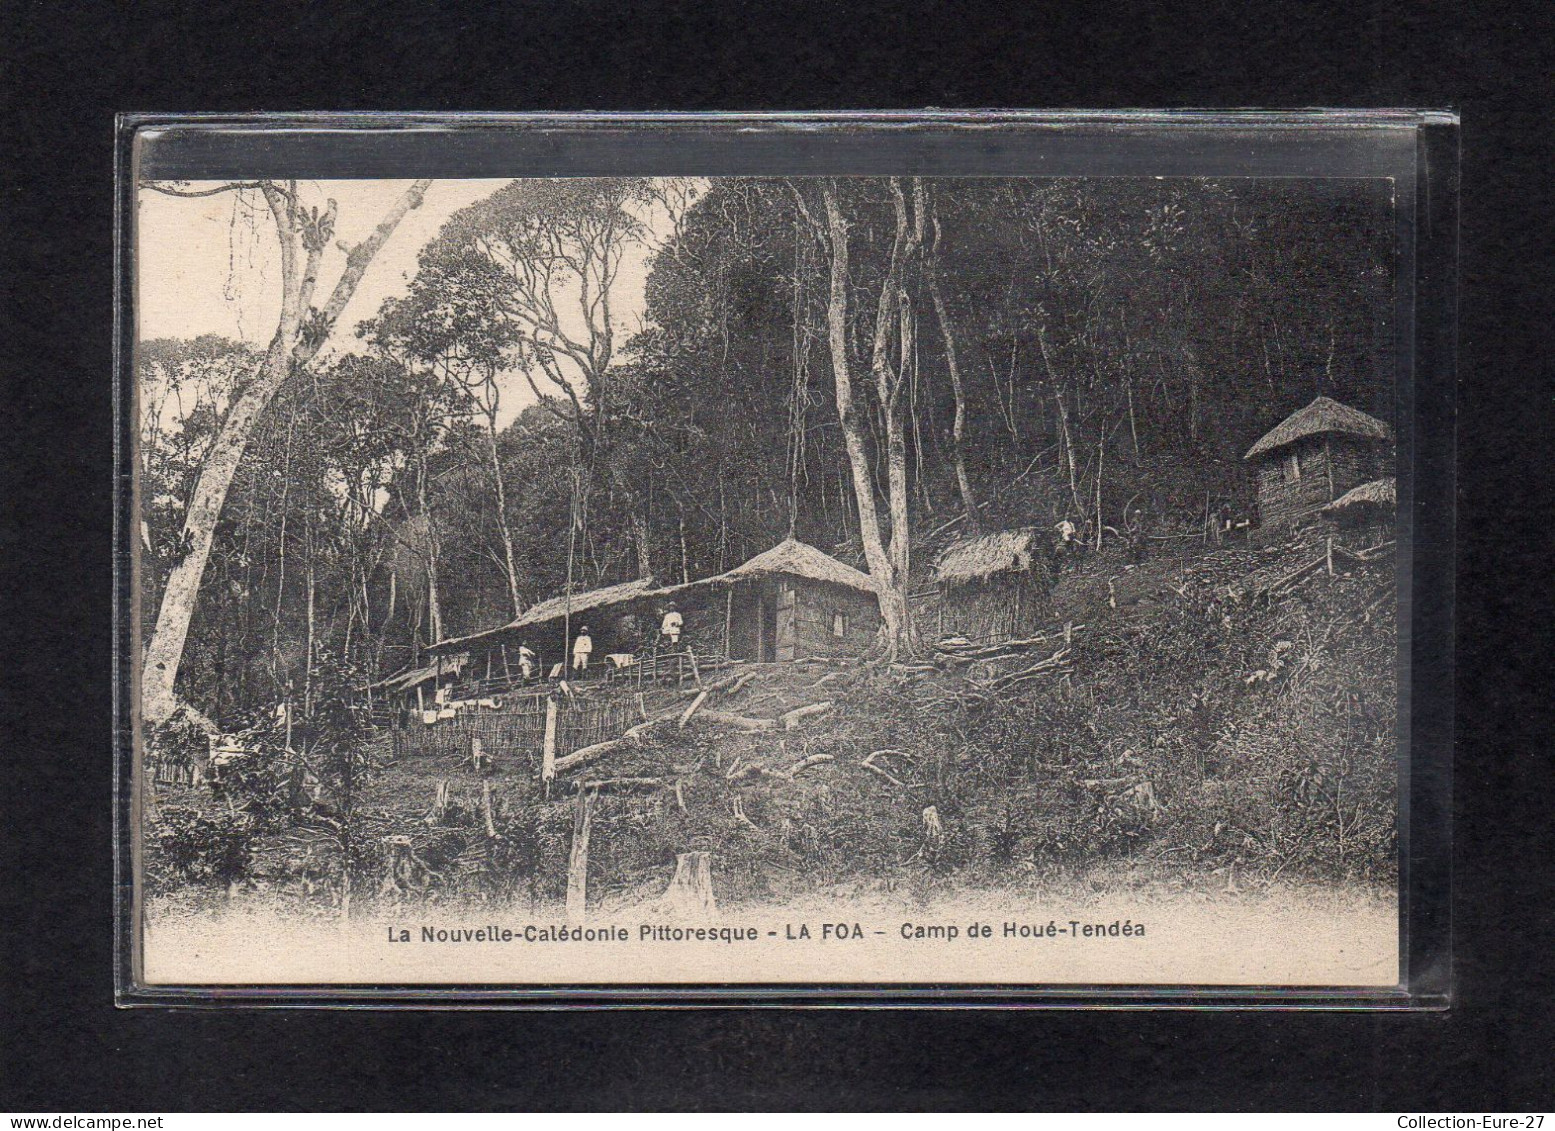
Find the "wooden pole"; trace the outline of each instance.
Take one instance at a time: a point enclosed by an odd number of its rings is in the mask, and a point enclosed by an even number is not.
[[[732,622],[732,609],[734,590],[735,586],[731,584],[728,588],[726,599],[726,608],[724,642],[724,654],[726,659],[732,659],[732,646],[731,642]]]
[[[575,925],[583,922],[586,916],[587,878],[589,843],[596,791],[590,782],[580,786],[575,807],[573,833],[567,874],[566,911],[568,922]]]
[[[1333,562],[1334,540],[1333,536],[1330,532],[1327,539],[1326,554],[1326,560],[1327,572],[1329,576],[1333,576],[1335,571]]]
[[[1106,435],[1104,432],[1098,448],[1098,462],[1096,492],[1096,515],[1095,548],[1099,553],[1102,547],[1103,529],[1102,492]]]
[[[546,702],[546,711],[541,770],[541,780],[547,796],[555,776],[558,706],[554,696],[548,696]]]

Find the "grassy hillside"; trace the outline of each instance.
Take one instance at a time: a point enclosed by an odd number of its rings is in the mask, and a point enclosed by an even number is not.
[[[588,873],[591,901],[652,899],[664,890],[679,852],[709,849],[719,901],[787,899],[841,888],[930,892],[938,886],[1029,887],[1063,884],[1236,890],[1284,880],[1390,884],[1394,869],[1396,641],[1394,560],[1387,551],[1365,563],[1340,556],[1330,576],[1319,541],[1299,539],[1267,550],[1229,549],[1127,568],[1107,554],[1060,578],[1054,597],[1060,620],[1042,641],[985,655],[927,650],[921,662],[884,667],[856,662],[741,666],[680,726],[693,689],[648,705],[661,722],[560,775],[546,798],[529,763],[501,759],[484,779],[452,757],[390,760],[376,747],[353,780],[348,812],[331,793],[301,818],[196,796],[169,799],[151,833],[153,872],[168,885],[185,866],[190,838],[229,835],[244,841],[237,858],[205,871],[303,905],[339,897],[341,860],[351,859],[355,898],[562,898],[580,789],[595,793]],[[806,704],[827,706],[787,726],[738,720],[771,720]],[[449,782],[448,809],[429,815],[438,782]],[[1062,621],[1076,627],[1066,648]]]

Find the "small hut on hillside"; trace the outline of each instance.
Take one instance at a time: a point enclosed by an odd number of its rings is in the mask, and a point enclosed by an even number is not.
[[[869,648],[878,634],[880,616],[875,587],[869,576],[807,544],[790,538],[719,576],[681,589],[693,591],[703,586],[726,586],[727,654],[732,658],[779,662],[817,656],[857,656]]]
[[[941,553],[934,567],[935,600],[928,612],[935,618],[921,627],[934,627],[940,637],[961,636],[978,644],[1032,635],[1052,621],[1051,577],[1043,552],[1044,546],[1035,529],[998,532],[955,544]]]
[[[1322,395],[1291,415],[1255,443],[1244,458],[1257,466],[1260,519],[1265,531],[1286,527],[1308,518],[1352,488],[1392,472],[1392,430],[1381,421]]]
[[[1392,535],[1396,508],[1396,485],[1394,477],[1385,477],[1359,485],[1320,509],[1321,515],[1334,524],[1336,531],[1352,542],[1378,542]]]

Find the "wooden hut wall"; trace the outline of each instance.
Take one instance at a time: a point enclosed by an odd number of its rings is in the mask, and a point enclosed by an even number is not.
[[[1051,594],[1045,587],[1038,585],[1030,574],[1010,572],[993,576],[986,581],[946,587],[938,604],[938,626],[938,635],[961,636],[978,643],[1026,637],[1050,626],[1053,617]]]
[[[1375,477],[1386,469],[1383,450],[1378,444],[1341,437],[1309,437],[1272,453],[1259,464],[1258,485],[1260,519],[1264,528],[1279,528],[1305,517],[1350,489]],[[1292,479],[1290,471],[1292,455],[1299,461],[1300,477]]]
[[[1358,442],[1336,437],[1331,440],[1328,450],[1333,474],[1335,499],[1355,487],[1384,475],[1392,475],[1394,471],[1385,449],[1377,444]]]
[[[847,587],[805,580],[795,580],[795,656],[859,656],[875,642],[880,622],[878,603],[875,597]],[[839,636],[834,632],[835,615],[843,614],[843,633]]]

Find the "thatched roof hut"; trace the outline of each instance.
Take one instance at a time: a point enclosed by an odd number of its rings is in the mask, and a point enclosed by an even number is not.
[[[1321,513],[1330,517],[1348,517],[1354,515],[1367,515],[1393,511],[1396,507],[1396,483],[1394,477],[1383,477],[1355,487],[1321,509]]]
[[[997,574],[1029,571],[1040,559],[1040,548],[1035,530],[1026,529],[999,532],[954,544],[941,553],[934,567],[934,581],[941,586],[954,586],[986,582]]]
[[[1392,431],[1386,424],[1367,414],[1324,396],[1318,396],[1310,404],[1290,415],[1256,442],[1243,459],[1253,460],[1308,437],[1327,435],[1347,435],[1386,442],[1392,440]]]
[[[1265,531],[1298,525],[1351,489],[1392,472],[1391,429],[1380,420],[1321,395],[1309,404],[1286,418],[1250,448],[1245,458],[1256,463],[1260,518]]]
[[[791,537],[723,574],[707,580],[714,582],[731,583],[782,574],[838,585],[871,594],[877,592],[873,580],[866,574],[833,558],[814,547]]]
[[[938,556],[933,573],[938,596],[921,613],[933,617],[940,636],[955,635],[981,643],[1030,635],[1044,627],[1052,615],[1051,584],[1039,534],[1030,528],[993,533],[951,545]]]

